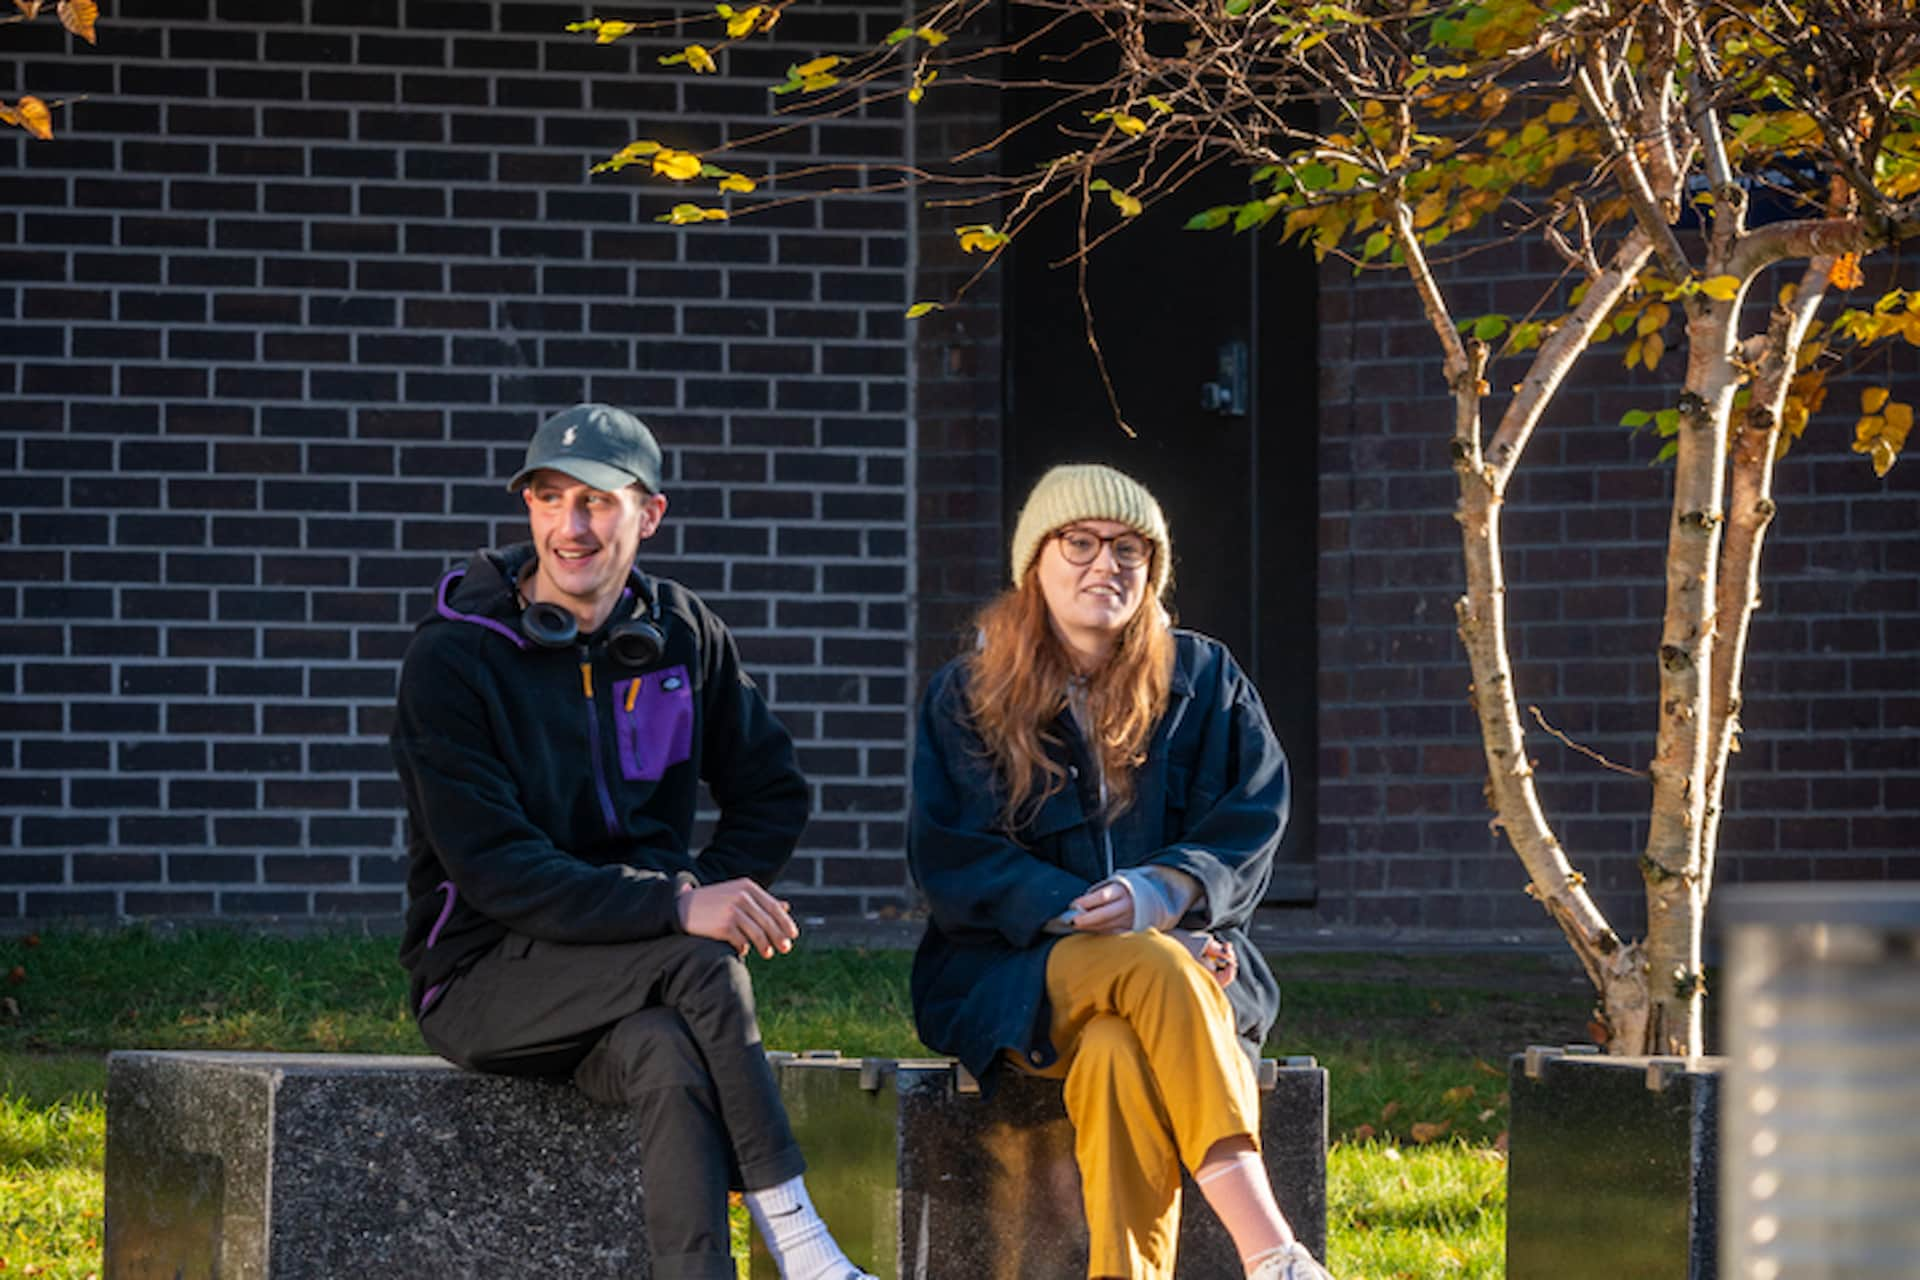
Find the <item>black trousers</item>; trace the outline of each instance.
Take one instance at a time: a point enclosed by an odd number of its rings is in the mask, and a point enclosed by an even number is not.
[[[735,1280],[726,1214],[728,1191],[766,1188],[800,1174],[805,1169],[760,1038],[748,972],[733,948],[717,941],[680,935],[624,944],[570,945],[511,935],[445,988],[419,1023],[424,1039],[436,1052],[464,1068],[509,1075],[568,1075],[591,1098],[636,1109],[642,1136],[641,1165],[652,1270],[658,1280]]]

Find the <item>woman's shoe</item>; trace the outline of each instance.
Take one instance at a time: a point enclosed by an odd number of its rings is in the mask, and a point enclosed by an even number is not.
[[[1296,1242],[1262,1260],[1251,1274],[1248,1280],[1333,1280],[1332,1275],[1314,1259],[1308,1249],[1302,1244]]]

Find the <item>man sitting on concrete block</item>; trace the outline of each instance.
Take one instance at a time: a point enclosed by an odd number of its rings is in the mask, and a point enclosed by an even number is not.
[[[798,932],[788,907],[765,888],[787,862],[806,819],[807,793],[789,737],[744,671],[728,628],[688,589],[640,571],[635,555],[664,519],[660,448],[635,416],[604,405],[579,405],[544,422],[508,486],[526,502],[532,542],[476,554],[444,577],[404,659],[392,743],[410,814],[407,926],[402,951],[421,1032],[433,1050],[465,1068],[506,1074],[569,1076],[589,1096],[637,1111],[652,1273],[659,1280],[732,1280],[726,1192],[740,1189],[786,1280],[873,1280],[847,1260],[814,1210],[801,1177],[804,1166],[761,1044],[744,952],[786,953]],[[689,845],[701,781],[721,811],[709,843],[696,854]]]

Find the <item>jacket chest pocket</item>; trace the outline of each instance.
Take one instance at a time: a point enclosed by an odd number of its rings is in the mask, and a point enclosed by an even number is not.
[[[691,684],[685,666],[674,666],[613,683],[614,717],[622,777],[632,781],[658,781],[667,769],[689,759],[693,724],[693,705]]]
[[[1023,834],[1023,840],[1035,854],[1093,882],[1104,876],[1104,860],[1098,847],[1098,839],[1073,787],[1069,786],[1046,800]]]
[[[1164,806],[1164,827],[1162,843],[1166,845],[1178,844],[1184,837],[1188,828],[1189,793],[1191,786],[1191,774],[1188,769],[1177,766],[1169,766],[1166,776],[1166,786]]]

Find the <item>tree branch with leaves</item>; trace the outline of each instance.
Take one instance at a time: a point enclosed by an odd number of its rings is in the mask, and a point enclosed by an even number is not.
[[[1449,431],[1467,588],[1456,607],[1489,774],[1488,801],[1540,901],[1595,983],[1602,1036],[1616,1053],[1700,1053],[1702,1046],[1702,932],[1741,705],[1741,684],[1778,459],[1806,430],[1834,377],[1895,340],[1920,347],[1920,295],[1895,288],[1823,322],[1822,304],[1865,283],[1860,262],[1920,234],[1920,17],[1906,0],[1380,0],[1012,0],[1030,18],[1017,40],[972,32],[994,10],[978,0],[934,4],[871,49],[822,53],[768,87],[793,127],[899,93],[913,103],[956,83],[1047,95],[1047,103],[1010,126],[1045,138],[1047,159],[1026,171],[965,178],[964,200],[999,215],[958,227],[958,246],[991,262],[1050,205],[1072,200],[1081,231],[1057,256],[1074,266],[1151,204],[1178,199],[1196,174],[1221,163],[1246,170],[1248,198],[1194,212],[1194,232],[1278,233],[1356,271],[1404,274],[1430,325],[1452,400]],[[1628,414],[1622,425],[1657,430],[1673,472],[1659,678],[1643,872],[1648,935],[1624,941],[1593,900],[1539,799],[1515,693],[1500,526],[1503,501],[1548,408],[1580,361],[1617,342],[1626,366],[1669,381],[1670,403]],[[1450,293],[1471,253],[1539,237],[1567,267],[1528,316],[1461,315]],[[683,11],[666,21],[725,33],[660,59],[719,75],[729,43],[755,38],[786,11],[778,2],[748,10]],[[1913,408],[1890,382],[1865,391],[1852,442],[1882,476],[1896,463],[1913,423]],[[712,180],[743,197],[791,176],[730,169],[713,159],[739,143],[684,158],[644,139],[607,163],[646,161],[665,182]],[[1028,40],[1065,43],[1042,84],[1005,77]],[[752,215],[738,199],[730,210],[675,205],[670,222]],[[941,172],[903,171],[899,179],[938,185]]]
[[[60,0],[50,8],[43,0],[13,0],[15,13],[0,15],[0,26],[32,22],[41,17],[43,12],[52,12],[68,32],[90,43],[96,43],[97,4],[92,0]],[[43,142],[53,138],[53,110],[68,104],[63,99],[49,103],[34,94],[24,93],[15,103],[9,104],[0,99],[0,126],[18,127]]]

